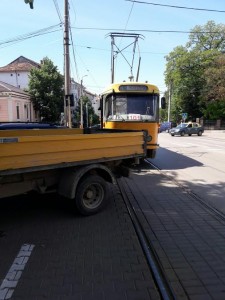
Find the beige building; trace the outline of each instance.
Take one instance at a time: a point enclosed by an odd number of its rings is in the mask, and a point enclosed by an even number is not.
[[[0,122],[30,122],[39,121],[39,117],[35,114],[32,103],[28,94],[23,90],[28,87],[30,70],[33,68],[38,68],[41,66],[39,64],[33,61],[22,56],[21,56],[4,67],[0,67]]]
[[[0,81],[0,122],[24,122],[31,121],[29,122],[37,121],[37,116],[35,116],[35,114],[32,103],[31,104],[30,98],[28,94],[22,90],[12,85]]]
[[[7,83],[16,87],[22,89],[28,88],[30,70],[33,68],[40,68],[40,64],[37,63],[33,61],[22,56],[21,56],[16,59],[7,65],[3,67],[0,67],[0,81]]]

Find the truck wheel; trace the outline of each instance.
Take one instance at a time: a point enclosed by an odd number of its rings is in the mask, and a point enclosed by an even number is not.
[[[84,178],[78,185],[75,197],[75,203],[76,207],[81,214],[86,215],[91,215],[96,213],[101,210],[104,206],[106,202],[107,198],[108,190],[107,182],[101,177],[97,175],[89,175],[85,177]]]
[[[148,149],[147,152],[147,157],[150,158],[155,158],[156,156],[156,150],[154,149],[150,149],[152,150]]]
[[[198,132],[198,136],[201,136],[202,135],[202,131],[201,130]]]

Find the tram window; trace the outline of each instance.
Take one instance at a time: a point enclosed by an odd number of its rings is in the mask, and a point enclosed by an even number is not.
[[[111,114],[112,116],[112,97],[108,97],[105,102],[105,115],[107,119]]]
[[[115,112],[115,113],[122,114],[127,114],[127,101],[126,97],[117,97],[116,101]]]
[[[154,115],[154,108],[153,110],[154,105],[152,97],[150,98],[149,96],[141,95],[136,95],[132,96],[129,96],[128,99],[128,113],[134,113],[144,115]]]
[[[135,119],[140,120],[153,120],[156,116],[157,112],[156,110],[158,101],[158,97],[157,95],[125,94],[121,94],[117,95],[113,94],[106,98],[105,107],[105,113],[106,119],[111,120],[117,120],[121,119],[126,120],[131,120],[131,115],[136,114]]]

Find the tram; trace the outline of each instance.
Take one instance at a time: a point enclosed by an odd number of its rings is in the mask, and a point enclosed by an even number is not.
[[[134,82],[123,82],[121,83],[112,83],[102,94],[100,99],[101,103],[101,127],[108,129],[135,130],[143,130],[147,131],[147,156],[154,159],[158,146],[159,111],[160,101],[159,90],[157,86],[148,83]],[[165,109],[165,98],[161,97],[161,107]]]

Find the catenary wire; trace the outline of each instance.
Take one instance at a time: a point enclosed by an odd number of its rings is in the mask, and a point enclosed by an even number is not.
[[[57,0],[53,0],[55,6],[59,19],[62,24],[63,22],[63,21],[60,11]]]
[[[141,32],[158,33],[179,33],[186,34],[197,33],[194,31],[190,31],[172,30],[157,30],[141,29],[135,28],[137,29],[128,29],[112,28],[108,28],[90,27],[78,27],[74,26],[71,28],[75,29],[84,30],[88,30],[105,31],[117,31],[134,32]],[[199,31],[197,32],[203,34],[210,33],[218,33],[220,32],[212,31]]]
[[[225,13],[225,11],[221,10],[208,9],[202,8],[197,8],[181,6],[171,5],[155,3],[142,1],[130,0],[125,0],[125,1],[141,4],[146,4],[150,5],[166,7],[180,9],[192,10],[199,11],[214,12],[221,13]]]

